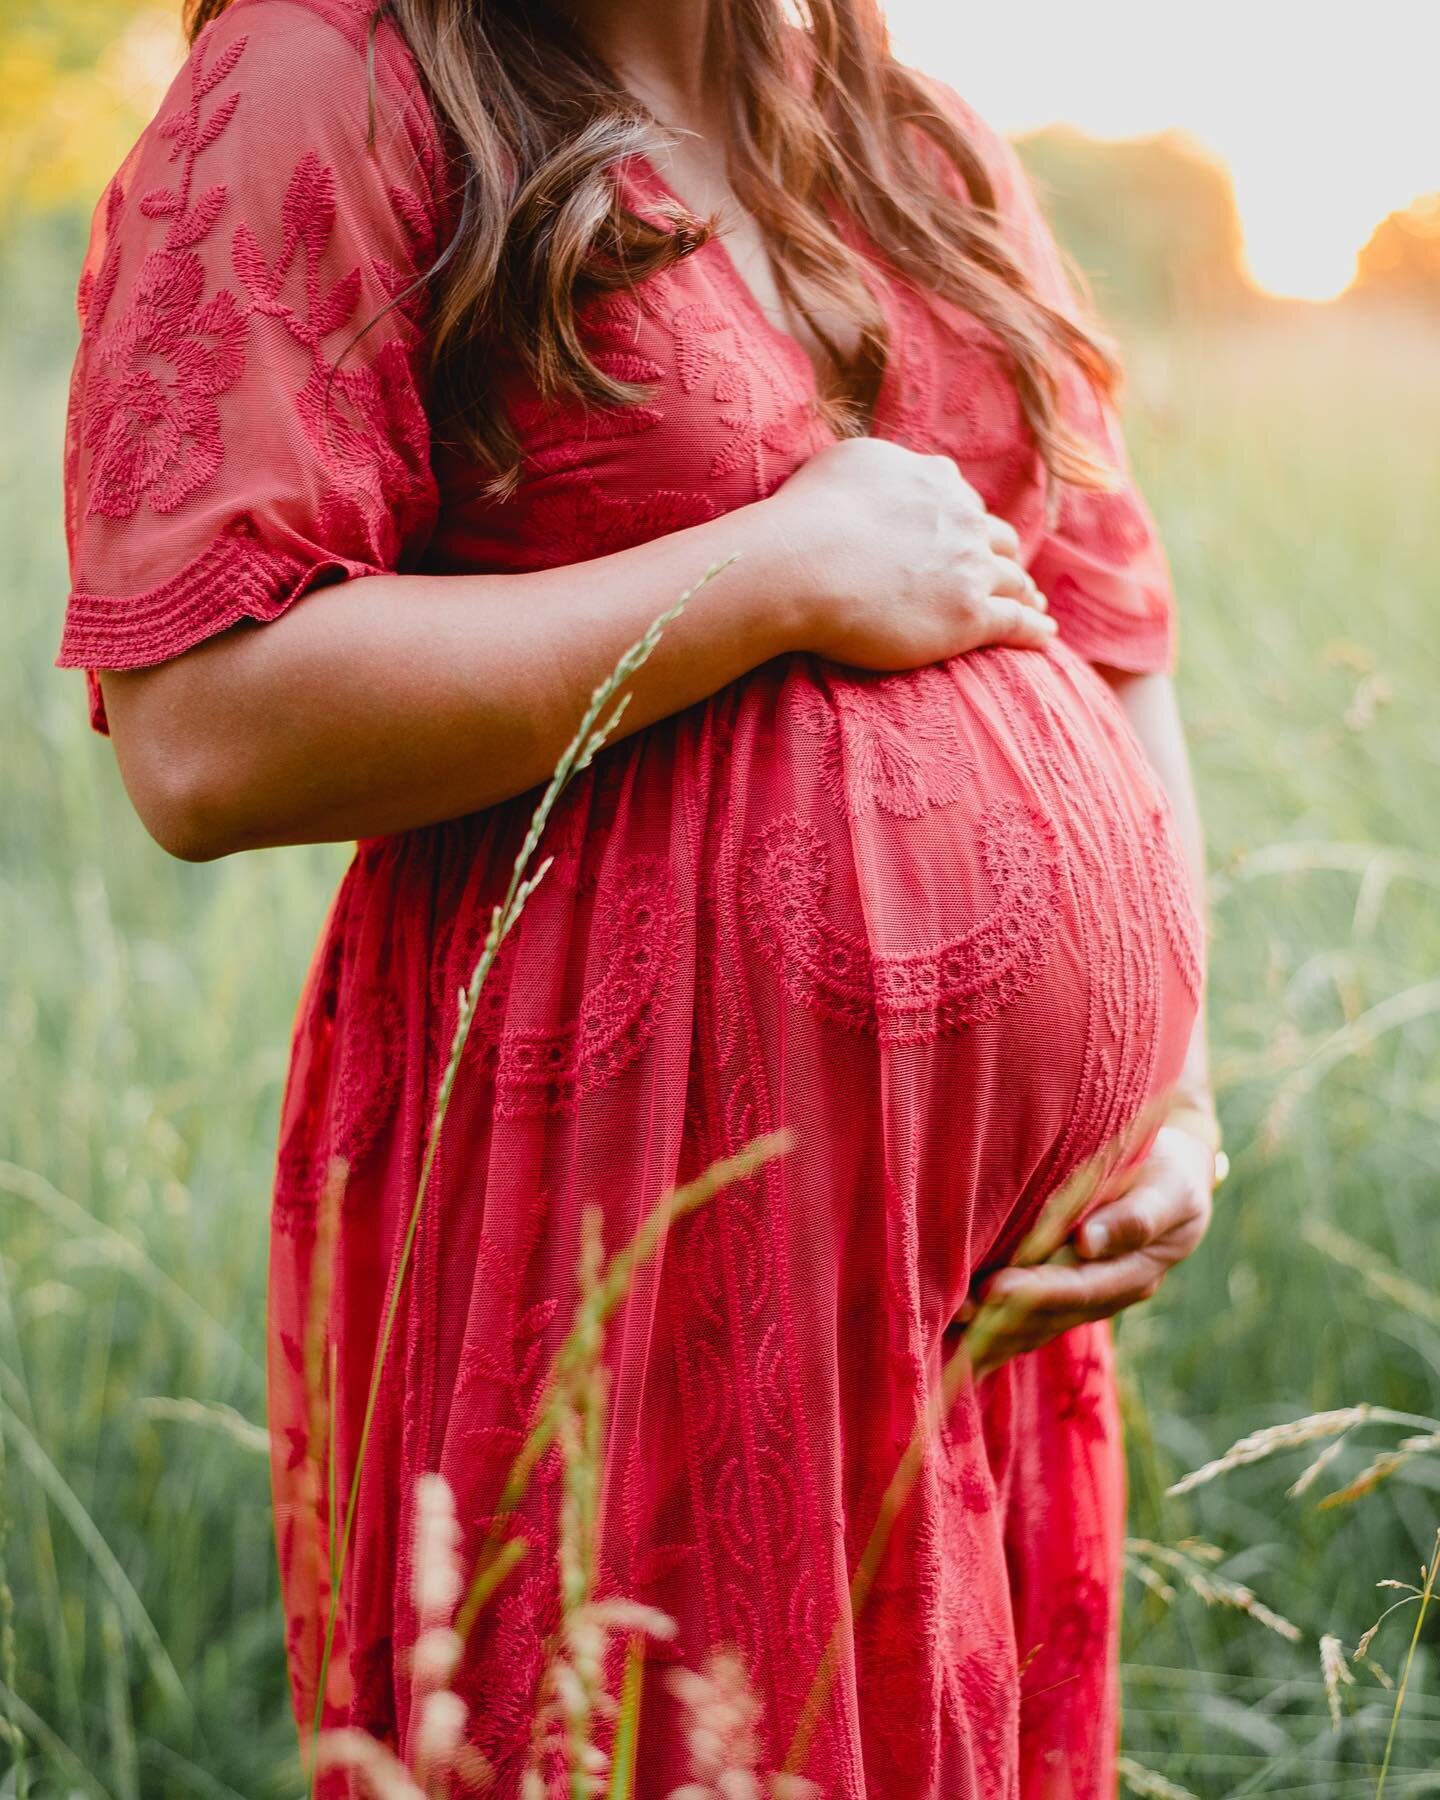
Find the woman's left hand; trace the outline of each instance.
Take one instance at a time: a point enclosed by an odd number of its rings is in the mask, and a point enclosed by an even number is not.
[[[1173,1118],[1161,1127],[1145,1160],[1124,1175],[1058,1253],[1046,1262],[1032,1267],[1007,1266],[991,1276],[958,1316],[957,1324],[968,1325],[983,1316],[986,1328],[978,1335],[974,1373],[977,1378],[1020,1353],[1034,1349],[1076,1325],[1111,1316],[1154,1295],[1169,1269],[1190,1255],[1203,1238],[1210,1221],[1218,1160],[1213,1138]]]

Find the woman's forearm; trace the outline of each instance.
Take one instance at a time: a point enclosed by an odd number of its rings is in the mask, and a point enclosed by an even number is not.
[[[102,675],[107,713],[128,790],[148,828],[173,853],[196,861],[264,845],[384,835],[463,815],[525,791],[548,777],[594,688],[653,620],[714,563],[739,555],[677,618],[632,684],[622,735],[683,709],[794,645],[803,569],[774,516],[763,504],[595,561],[527,575],[375,575],[316,590],[271,624],[234,629],[157,668]]]
[[[461,816],[523,793],[548,777],[594,690],[633,642],[713,565],[738,557],[668,628],[658,649],[633,680],[622,731],[633,732],[705,699],[774,656],[800,649],[870,670],[914,669],[993,643],[1040,649],[1054,633],[1009,523],[990,514],[950,460],[859,437],[821,449],[768,498],[611,556],[532,574],[372,575],[313,592],[263,628],[239,626],[151,669],[101,675],[109,722],[129,794],[153,835],[175,854],[198,860],[263,845],[383,836]]]
[[[1172,680],[1164,674],[1131,675],[1109,670],[1107,677],[1170,801],[1181,838],[1198,910],[1203,920],[1207,912],[1204,835],[1180,713]],[[1195,1024],[1179,1084],[1180,1091],[1208,1106],[1209,1076],[1205,1015],[1202,1007]]]

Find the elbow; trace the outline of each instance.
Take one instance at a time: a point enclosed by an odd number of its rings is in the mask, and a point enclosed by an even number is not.
[[[175,859],[193,863],[211,862],[248,846],[254,840],[246,829],[254,798],[255,776],[247,751],[250,738],[210,691],[196,689],[183,661],[125,675],[103,674],[102,683],[114,747],[124,786],[137,815],[154,841]]]
[[[122,761],[122,771],[133,806],[152,839],[173,858],[190,863],[205,863],[217,860],[243,847],[237,823],[241,808],[234,782],[218,780],[202,754],[165,753],[163,749],[146,758],[146,766],[136,770]]]
[[[236,843],[206,828],[203,823],[184,818],[166,818],[154,822],[146,821],[147,829],[155,842],[171,856],[180,861],[195,864],[212,862],[230,854],[240,846]]]
[[[247,811],[247,782],[242,758],[228,754],[224,746],[190,729],[151,729],[138,733],[120,730],[112,718],[112,734],[121,776],[134,810],[154,841],[175,859],[193,863],[212,862],[245,846],[241,827]]]

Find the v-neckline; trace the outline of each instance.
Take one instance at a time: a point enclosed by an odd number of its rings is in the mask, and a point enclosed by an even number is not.
[[[741,305],[752,317],[775,347],[801,366],[810,403],[817,413],[826,409],[820,372],[813,357],[797,336],[777,323],[741,272],[722,232],[716,231],[692,255],[711,253],[714,265]],[[889,342],[885,361],[874,382],[869,405],[861,417],[861,435],[874,435],[887,398],[892,367],[895,361],[895,317],[882,281],[877,279],[871,289],[886,319]],[[691,215],[692,211],[648,156],[637,150],[626,160],[651,194]]]

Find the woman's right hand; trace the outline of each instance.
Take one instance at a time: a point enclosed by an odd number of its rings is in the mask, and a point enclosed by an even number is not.
[[[988,645],[1043,648],[1056,634],[1043,597],[1019,561],[1019,539],[1010,523],[992,515],[949,457],[916,453],[882,438],[855,438],[829,446],[811,458],[763,504],[803,570],[796,646],[849,666],[890,671],[920,667]]]

